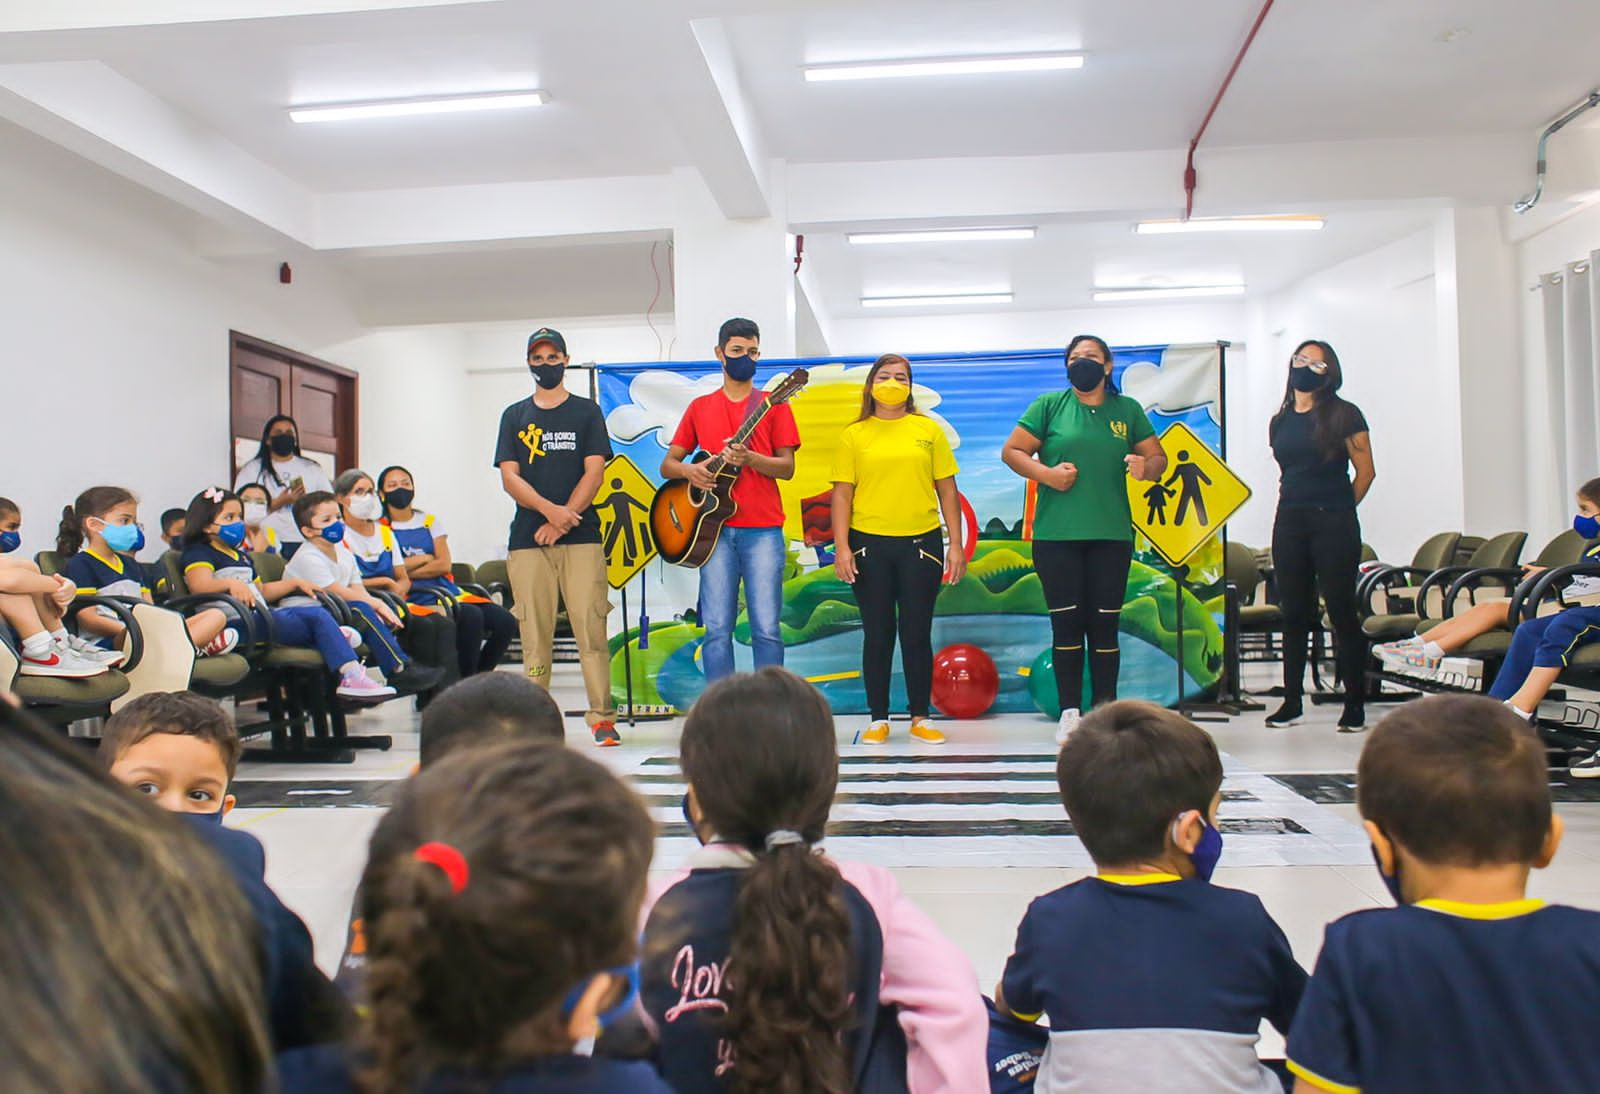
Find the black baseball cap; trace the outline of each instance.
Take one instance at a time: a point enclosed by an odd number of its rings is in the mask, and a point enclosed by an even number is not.
[[[530,336],[527,346],[527,353],[531,353],[535,345],[540,342],[547,342],[551,344],[564,356],[568,355],[568,350],[563,335],[547,326],[536,331]]]

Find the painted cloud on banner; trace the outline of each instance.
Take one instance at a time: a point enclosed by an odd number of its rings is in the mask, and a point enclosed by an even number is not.
[[[646,372],[635,377],[629,385],[629,402],[615,408],[607,417],[607,425],[612,435],[623,442],[632,443],[652,431],[659,433],[657,439],[663,448],[668,447],[672,435],[693,399],[718,389],[723,381],[721,371],[715,371],[693,378],[662,370]]]
[[[1203,408],[1213,421],[1220,425],[1218,398],[1221,384],[1219,352],[1214,344],[1197,347],[1169,348],[1163,355],[1160,366],[1143,362],[1130,365],[1118,381],[1123,393],[1135,399],[1148,409],[1170,416],[1178,416]]]

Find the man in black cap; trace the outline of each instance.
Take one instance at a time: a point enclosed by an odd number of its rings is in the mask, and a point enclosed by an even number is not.
[[[508,575],[520,625],[524,668],[530,680],[549,688],[558,601],[564,603],[579,651],[588,704],[586,720],[598,747],[620,745],[611,693],[606,617],[610,607],[599,516],[591,506],[612,453],[602,413],[594,401],[568,393],[563,381],[569,354],[562,334],[543,327],[528,338],[527,362],[537,385],[532,396],[507,407],[502,416],[495,458],[505,491],[518,505],[510,530]]]

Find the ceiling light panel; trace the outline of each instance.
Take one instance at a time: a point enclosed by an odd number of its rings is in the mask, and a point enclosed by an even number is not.
[[[288,112],[293,123],[309,123],[519,109],[544,105],[549,97],[541,90],[518,91],[435,97],[308,105],[291,107]]]
[[[1083,68],[1084,55],[1073,53],[1040,54],[917,59],[806,66],[803,71],[807,82],[825,82],[876,79],[1057,71]]]

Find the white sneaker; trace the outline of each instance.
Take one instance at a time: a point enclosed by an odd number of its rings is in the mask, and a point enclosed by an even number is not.
[[[341,626],[340,630],[347,640],[353,650],[359,649],[364,640],[359,631],[352,627],[346,626]]]
[[[24,652],[20,658],[19,675],[66,678],[86,678],[106,673],[110,666],[100,661],[92,661],[77,654],[69,648],[64,649],[53,640],[48,654],[41,658],[35,658]]]
[[[53,646],[60,652],[69,652],[86,661],[104,665],[109,668],[118,666],[127,660],[127,655],[119,650],[102,647],[79,636],[70,634],[65,644],[58,639],[52,639]]]
[[[1071,732],[1076,729],[1081,719],[1081,711],[1075,708],[1062,711],[1054,739],[1058,748],[1064,746]]]
[[[336,694],[341,697],[363,701],[379,701],[396,695],[397,691],[392,687],[379,683],[373,679],[363,670],[358,670],[344,676],[336,690]]]

